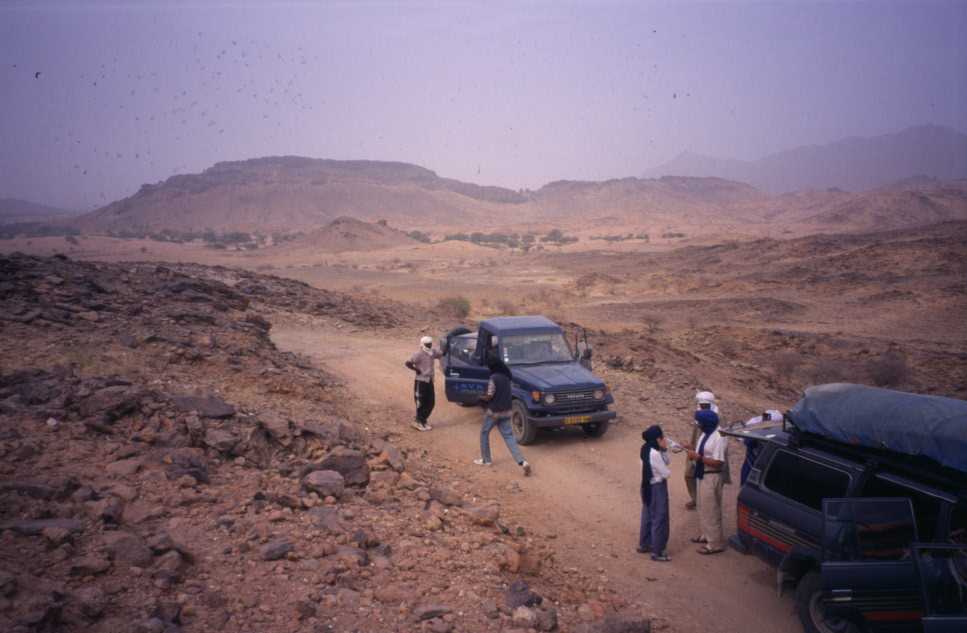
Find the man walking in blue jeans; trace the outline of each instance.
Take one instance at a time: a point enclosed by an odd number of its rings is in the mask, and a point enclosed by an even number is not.
[[[488,367],[491,372],[486,393],[480,399],[488,403],[480,438],[481,458],[473,461],[476,465],[488,466],[492,465],[489,438],[492,428],[496,425],[514,459],[523,470],[525,476],[531,475],[531,466],[524,458],[513,435],[510,421],[512,409],[511,374],[509,369],[499,358],[491,357],[488,361]]]

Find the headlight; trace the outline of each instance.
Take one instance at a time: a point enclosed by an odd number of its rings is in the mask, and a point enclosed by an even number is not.
[[[593,395],[596,400],[600,400],[604,398],[605,394],[605,390],[603,389],[596,389],[593,393]]]
[[[554,395],[554,394],[549,393],[544,396],[544,400],[545,404],[549,405],[553,405],[556,399]]]
[[[536,404],[536,402],[540,402],[542,395],[540,391],[535,390],[531,392],[532,401],[533,400]]]

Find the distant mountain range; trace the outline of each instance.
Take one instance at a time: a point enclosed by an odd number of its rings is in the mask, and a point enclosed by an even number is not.
[[[825,145],[805,146],[777,153],[752,161],[719,158],[686,152],[666,163],[645,172],[645,177],[676,176],[698,176],[715,177],[747,183],[771,193],[837,188],[848,191],[865,191],[915,176],[949,180],[967,178],[967,135],[946,127],[926,125],[906,129],[897,133],[865,138],[853,137]]]
[[[345,228],[365,244],[396,243],[402,236],[392,233],[376,236],[364,224],[346,228],[351,219],[372,223],[383,219],[393,226],[433,231],[435,227],[464,226],[492,230],[523,223],[600,226],[618,224],[663,226],[680,225],[707,226],[735,222],[804,224],[841,230],[869,230],[918,226],[967,216],[967,136],[945,128],[923,127],[871,139],[847,139],[830,145],[796,149],[749,163],[686,155],[658,170],[680,173],[652,178],[626,178],[603,181],[554,181],[535,191],[518,191],[442,178],[429,169],[402,162],[346,161],[284,156],[218,163],[200,173],[175,175],[160,183],[143,185],[138,193],[86,214],[56,222],[83,232],[135,236],[167,232],[194,234],[209,232],[310,233],[338,221],[305,241],[327,244]],[[723,175],[703,175],[715,171]]]
[[[6,224],[15,223],[45,221],[55,218],[66,217],[77,214],[78,212],[47,206],[16,198],[0,198],[0,223]]]

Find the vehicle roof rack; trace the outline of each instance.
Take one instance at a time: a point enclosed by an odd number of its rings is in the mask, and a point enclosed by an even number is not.
[[[934,460],[924,456],[912,456],[884,449],[849,444],[812,433],[799,430],[791,420],[784,416],[783,429],[790,435],[790,443],[802,447],[813,447],[861,463],[873,463],[875,471],[887,471],[947,491],[963,500],[967,500],[967,474],[952,468],[943,466]]]

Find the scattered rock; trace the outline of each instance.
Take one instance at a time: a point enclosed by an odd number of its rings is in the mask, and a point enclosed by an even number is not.
[[[77,533],[83,531],[83,523],[75,519],[41,519],[37,520],[17,520],[0,523],[0,530],[11,530],[21,535],[30,536],[40,535],[46,529],[52,528],[65,530],[69,533]]]
[[[92,576],[106,572],[111,566],[111,562],[107,559],[98,555],[89,555],[74,561],[70,567],[70,574],[80,576]]]
[[[270,542],[262,546],[259,551],[260,556],[263,560],[270,561],[278,560],[283,558],[294,549],[293,545],[288,541],[283,539],[280,539]]]
[[[345,484],[345,480],[342,474],[334,470],[319,470],[312,472],[305,476],[302,483],[305,489],[316,493],[321,497],[331,496],[339,498],[343,495]]]
[[[536,612],[532,609],[526,606],[520,606],[515,608],[512,615],[512,620],[515,625],[524,627],[525,628],[535,628],[538,622],[538,617]]]
[[[437,604],[432,604],[430,605],[423,605],[416,607],[413,611],[414,618],[419,621],[428,620],[434,618],[438,618],[452,612],[452,609],[446,606]]]
[[[151,550],[140,537],[133,533],[119,530],[105,533],[103,537],[103,541],[105,548],[112,560],[121,562],[130,566],[145,567],[151,564],[153,558]]]
[[[340,446],[329,452],[317,466],[317,470],[331,470],[339,472],[343,477],[347,486],[364,486],[368,484],[370,468],[363,453],[359,451]]]
[[[106,472],[117,477],[129,477],[137,473],[142,468],[141,458],[133,457],[131,458],[119,460],[109,464],[105,468]]]
[[[460,506],[464,503],[461,495],[448,487],[437,484],[432,486],[431,487],[429,492],[431,498],[446,506]]]
[[[204,439],[204,443],[211,448],[221,453],[231,454],[239,442],[239,438],[233,433],[225,429],[209,428],[205,432]]]
[[[516,580],[510,586],[504,594],[505,603],[509,609],[515,609],[521,606],[533,607],[542,604],[543,598],[535,592],[531,591],[527,583],[522,580]]]
[[[236,413],[236,409],[217,396],[212,395],[204,396],[195,396],[183,395],[181,396],[172,396],[171,401],[174,406],[185,413],[192,412],[197,412],[198,415],[205,418],[218,419],[232,418]]]
[[[474,524],[484,526],[491,526],[495,524],[500,515],[499,506],[495,505],[489,505],[485,506],[467,506],[462,509],[470,518]]]

